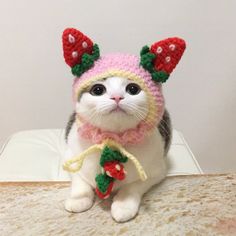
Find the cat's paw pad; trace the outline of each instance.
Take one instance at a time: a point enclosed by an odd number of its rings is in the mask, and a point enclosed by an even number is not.
[[[85,211],[92,207],[93,203],[93,199],[92,199],[88,197],[82,197],[80,198],[68,198],[65,202],[65,209],[70,212],[75,212],[77,213]]]
[[[139,208],[138,204],[133,203],[129,202],[113,202],[112,206],[111,207],[111,211],[112,217],[113,217],[115,221],[120,222],[125,222],[135,217],[138,212],[138,208]]]

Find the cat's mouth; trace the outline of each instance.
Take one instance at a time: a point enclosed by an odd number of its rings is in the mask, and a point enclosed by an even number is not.
[[[123,113],[127,114],[127,112],[119,106],[116,107],[109,112],[110,113]]]

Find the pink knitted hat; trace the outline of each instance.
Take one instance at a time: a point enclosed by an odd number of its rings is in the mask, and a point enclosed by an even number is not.
[[[148,129],[153,128],[161,120],[164,110],[164,99],[162,93],[162,83],[166,81],[173,70],[178,63],[185,49],[185,44],[184,40],[176,37],[167,39],[154,43],[151,47],[145,46],[141,49],[140,57],[133,55],[117,53],[115,54],[110,54],[100,57],[99,49],[98,45],[93,43],[89,38],[79,31],[72,28],[68,28],[63,33],[63,41],[64,57],[67,64],[72,68],[72,72],[76,77],[73,86],[73,96],[75,103],[85,88],[91,85],[92,82],[101,80],[102,79],[115,76],[118,77],[128,78],[138,84],[146,93],[148,97],[149,107],[148,115],[142,123],[149,127]]]

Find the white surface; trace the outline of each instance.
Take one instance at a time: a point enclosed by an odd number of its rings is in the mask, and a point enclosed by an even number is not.
[[[68,173],[62,169],[63,157],[65,151],[64,130],[58,129],[53,129],[49,130],[39,130],[23,131],[15,134],[7,141],[2,150],[0,156],[0,181],[58,181],[69,180]],[[202,173],[201,169],[180,133],[174,130],[171,148],[168,155],[169,175],[188,174],[198,174]]]
[[[167,104],[175,127],[182,131],[184,135],[205,172],[219,172],[236,170],[235,146],[236,134],[236,105],[236,68],[235,64],[236,48],[236,0],[230,0],[187,0],[170,1],[162,0],[119,0],[87,1],[73,0],[69,1],[47,0],[34,1],[26,0],[18,1],[1,1],[0,14],[1,35],[0,42],[0,106],[1,110],[0,119],[0,143],[4,141],[8,136],[20,130],[53,127],[64,127],[72,110],[71,91],[72,77],[70,70],[64,62],[62,53],[61,34],[65,27],[72,26],[80,29],[100,45],[102,54],[117,51],[133,53],[138,55],[142,46],[170,36],[180,36],[187,40],[187,49],[180,63],[164,87]]]

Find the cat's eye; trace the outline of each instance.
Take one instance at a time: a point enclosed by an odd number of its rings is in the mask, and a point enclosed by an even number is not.
[[[98,96],[103,95],[106,91],[106,89],[104,85],[100,84],[96,84],[94,85],[93,85],[89,92],[91,92],[89,93],[95,96]]]
[[[131,95],[137,95],[141,90],[140,86],[138,84],[134,83],[131,83],[127,85],[126,88],[126,92],[127,92]]]

